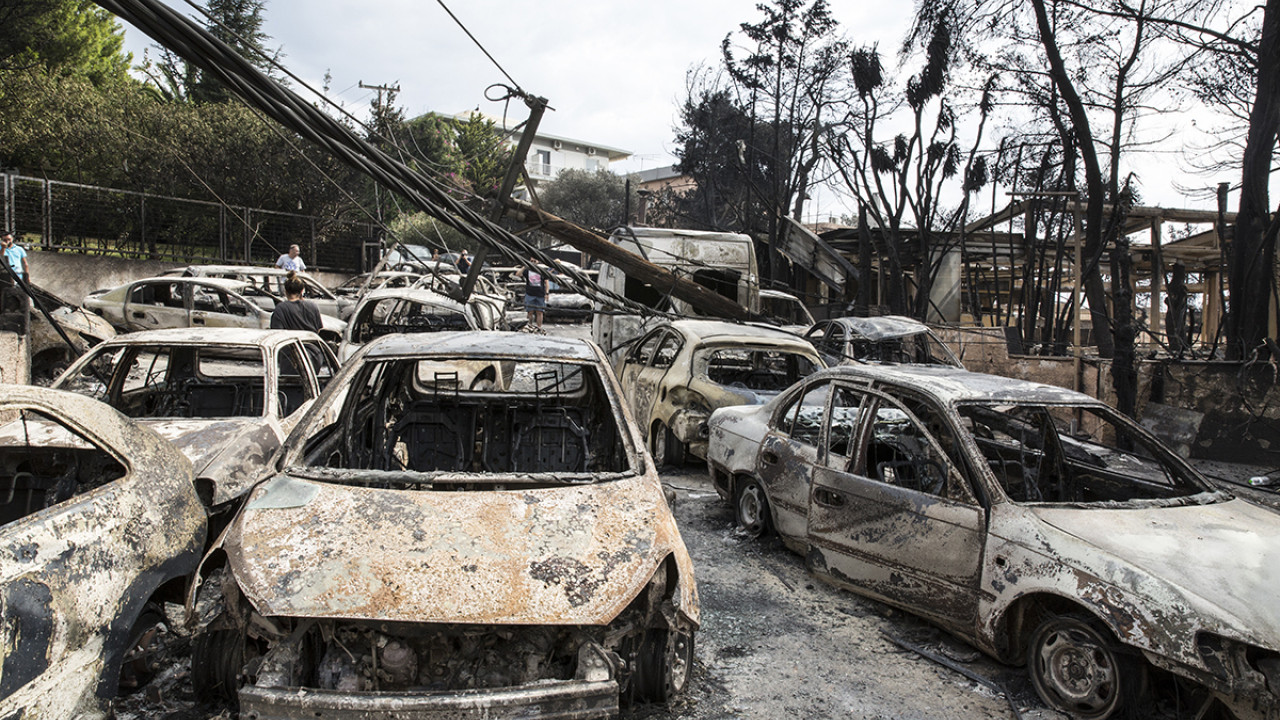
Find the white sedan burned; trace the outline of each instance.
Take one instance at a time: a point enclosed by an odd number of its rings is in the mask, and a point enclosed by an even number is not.
[[[751,535],[775,530],[787,546],[805,555],[812,571],[826,580],[923,616],[1004,662],[1027,664],[1033,684],[1046,704],[1075,718],[1113,718],[1141,699],[1150,665],[1190,681],[1203,702],[1220,701],[1238,718],[1275,718],[1280,705],[1280,514],[1213,489],[1198,474],[1140,427],[1099,401],[1060,388],[934,366],[848,366],[817,373],[763,406],[720,409],[711,416],[708,460],[717,492],[734,503],[738,521]]]

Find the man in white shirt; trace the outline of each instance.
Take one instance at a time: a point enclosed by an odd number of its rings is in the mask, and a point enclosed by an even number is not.
[[[281,255],[277,261],[276,267],[286,270],[291,270],[301,272],[306,271],[306,264],[299,255],[300,249],[296,243],[290,246],[288,253]]]

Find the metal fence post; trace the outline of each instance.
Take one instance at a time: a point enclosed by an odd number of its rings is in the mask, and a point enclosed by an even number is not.
[[[5,171],[3,188],[4,196],[4,225],[1,231],[13,231],[13,194],[12,190],[13,184],[13,176],[9,173]]]
[[[47,180],[43,180],[44,192],[43,191],[42,225],[41,229],[42,237],[42,246],[47,249],[52,246],[52,229],[53,225],[52,216],[52,201],[51,182]]]

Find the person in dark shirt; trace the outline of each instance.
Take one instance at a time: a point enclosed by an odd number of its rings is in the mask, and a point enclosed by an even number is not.
[[[471,266],[471,261],[467,249],[462,249],[456,264],[462,274],[466,275],[469,271]]]
[[[284,285],[286,300],[278,303],[271,314],[270,325],[271,329],[305,330],[318,333],[323,325],[317,305],[313,301],[304,299],[305,285],[292,270],[287,275]]]

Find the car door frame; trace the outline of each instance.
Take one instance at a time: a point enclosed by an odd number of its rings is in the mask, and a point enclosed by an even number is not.
[[[814,472],[806,538],[811,549],[807,561],[812,571],[848,588],[914,612],[964,636],[972,636],[976,629],[989,515],[970,464],[958,467],[923,421],[900,402],[905,389],[877,384],[870,386],[847,384],[864,397],[856,434],[857,448],[848,468],[843,471],[819,464]],[[916,430],[924,433],[932,451],[945,465],[949,492],[963,497],[954,499],[886,482],[857,471],[865,469],[876,413],[886,403],[905,414]],[[927,402],[948,423],[948,429],[958,443],[957,453],[966,454],[955,415],[945,404],[911,393],[911,400]]]
[[[775,531],[788,545],[797,546],[806,542],[813,468],[822,458],[821,450],[830,404],[831,378],[817,378],[796,384],[767,421],[766,431],[759,444],[754,465],[756,478],[762,485],[770,504]],[[808,393],[820,385],[828,386],[828,397],[824,400],[817,447],[797,440],[779,429],[784,419]]]
[[[264,310],[239,293],[212,283],[192,283],[191,292],[189,293],[190,321],[192,327],[225,327],[266,328],[270,322],[267,314],[268,324],[263,323]],[[197,310],[193,304],[197,284],[206,291],[211,291],[218,299],[222,309],[214,310]],[[243,316],[228,312],[228,302],[233,300],[243,305],[247,311]]]
[[[132,300],[135,290],[141,287],[166,285],[171,288],[186,285],[174,278],[158,278],[137,281],[128,287],[124,298],[123,319],[125,328],[130,331],[138,331],[171,328],[189,327],[191,319],[191,295],[189,291],[184,291],[181,298],[182,302],[181,308],[168,304],[158,304],[136,303]],[[175,324],[172,319],[179,319],[179,323]]]
[[[626,400],[645,438],[649,438],[654,419],[654,409],[659,401],[666,376],[677,362],[660,369],[653,364],[658,351],[671,335],[675,335],[679,344],[676,353],[677,359],[688,340],[681,334],[667,326],[661,326],[640,337],[636,346],[637,353],[652,336],[659,336],[651,351],[644,353],[642,357],[625,356],[618,378],[627,395]]]

